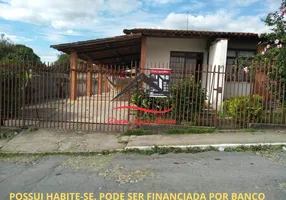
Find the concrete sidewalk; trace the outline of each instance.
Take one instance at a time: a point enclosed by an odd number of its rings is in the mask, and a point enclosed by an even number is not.
[[[25,153],[30,153],[65,152],[98,152],[106,150],[112,150],[123,149],[126,145],[118,142],[118,138],[119,134],[97,133],[68,132],[57,132],[42,130],[36,130],[38,131],[30,132],[26,131],[21,133],[9,141],[3,144],[1,150],[2,152]]]
[[[139,136],[131,136],[127,145],[126,148],[130,148],[147,149],[151,146],[156,146],[163,147],[161,146],[178,147],[188,147],[196,146],[200,147],[211,146],[237,146],[242,145],[273,144],[286,144],[286,130],[284,131],[278,131],[280,132],[275,131],[261,132],[250,133],[236,132],[226,133],[204,134],[196,134],[174,135],[157,135],[149,136],[151,135]]]
[[[71,132],[57,132],[41,130],[30,132],[26,131],[21,133],[9,141],[0,141],[0,148],[2,152],[21,153],[30,153],[73,152],[98,152],[106,150],[140,149],[149,149],[156,145],[156,146],[179,147],[184,148],[197,146],[201,147],[210,146],[225,146],[252,145],[263,144],[267,145],[271,144],[276,145],[281,144],[286,145],[286,130],[280,131],[273,131],[250,133],[244,133],[240,132],[207,134],[196,134],[174,135],[156,135],[134,136],[125,136],[121,137],[120,134],[104,133],[93,133]]]

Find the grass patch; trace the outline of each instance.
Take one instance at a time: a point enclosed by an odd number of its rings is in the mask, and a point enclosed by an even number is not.
[[[16,163],[29,164],[34,163],[41,159],[43,156],[39,154],[35,155],[34,154],[30,155],[20,154],[1,154],[0,152],[0,161],[3,162]]]
[[[170,129],[165,133],[170,134],[200,134],[211,133],[215,133],[216,131],[215,129],[207,128],[191,128],[187,129]]]
[[[5,153],[0,151],[0,161],[4,161],[6,159],[10,159],[14,157],[18,157],[21,161],[21,157],[24,158],[29,156],[33,156],[38,159],[47,156],[53,156],[57,155],[60,156],[89,156],[108,155],[118,153],[133,154],[150,155],[154,154],[181,153],[198,153],[212,151],[218,151],[218,147],[209,146],[205,148],[195,147],[180,148],[176,147],[161,147],[155,146],[150,149],[146,150],[134,149],[128,149],[120,151],[114,151],[116,150],[111,151],[91,152],[65,152],[37,153]],[[283,145],[265,145],[251,146],[247,146],[241,145],[243,146],[231,147],[227,147],[223,150],[226,152],[253,152],[264,153],[283,152]]]
[[[136,135],[140,136],[141,135],[152,135],[157,134],[153,131],[149,130],[144,130],[137,129],[133,130],[128,130],[121,135],[127,136]]]
[[[253,129],[243,129],[231,130],[227,130],[211,128],[204,128],[196,127],[192,127],[190,128],[172,128],[166,131],[159,132],[154,130],[148,130],[138,129],[128,130],[121,135],[124,136],[128,136],[135,135],[139,136],[144,135],[155,135],[160,133],[165,134],[173,135],[180,134],[202,134],[221,133],[236,133],[243,132],[250,133],[261,132],[261,130]]]
[[[152,149],[146,150],[132,149],[128,149],[121,152],[124,153],[135,153],[149,155],[156,154],[179,153],[199,153],[211,151],[219,151],[217,147],[210,146],[205,148],[195,147],[188,147],[184,149],[180,148],[172,147],[162,147],[154,146]],[[241,145],[243,146],[232,147],[228,147],[224,149],[225,152],[268,152],[266,153],[273,152],[282,152],[283,145],[276,145],[274,146],[268,145],[248,146]]]
[[[258,132],[258,131],[263,132],[260,130],[250,128],[248,129],[239,129],[238,132],[247,132],[251,133]]]
[[[0,139],[10,139],[14,137],[20,133],[21,131],[21,129],[7,128],[0,128]]]

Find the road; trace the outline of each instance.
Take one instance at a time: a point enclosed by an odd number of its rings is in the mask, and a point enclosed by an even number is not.
[[[233,192],[234,193],[262,193],[266,195],[265,199],[276,200],[286,200],[286,152],[266,154],[267,153],[260,154],[249,152],[244,153],[240,152],[204,152],[206,153],[188,154],[143,155],[135,154],[121,154],[121,153],[105,155],[81,156],[24,156],[4,157],[0,158],[0,199],[3,200],[9,199],[9,193],[22,193],[27,192],[40,193],[65,192],[94,193],[94,197],[98,197],[99,193],[114,192],[141,192],[145,195],[150,192],[167,193],[185,192],[194,194],[194,193],[210,195],[210,193],[227,193],[229,200]]]

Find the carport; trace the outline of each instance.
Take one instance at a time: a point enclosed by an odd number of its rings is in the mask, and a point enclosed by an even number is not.
[[[71,100],[76,100],[77,77],[78,67],[78,58],[83,60],[87,62],[87,79],[86,77],[87,85],[87,96],[91,96],[92,82],[91,84],[92,76],[92,72],[98,72],[98,87],[100,92],[103,78],[102,73],[101,73],[105,66],[110,66],[108,67],[117,66],[123,66],[127,68],[130,67],[131,63],[137,62],[144,63],[144,58],[146,58],[146,52],[144,49],[146,43],[146,39],[142,38],[140,34],[130,34],[126,35],[119,36],[100,39],[83,41],[78,42],[61,44],[55,45],[51,45],[51,47],[58,50],[70,55],[70,68],[71,72],[70,76],[71,92],[70,96]]]

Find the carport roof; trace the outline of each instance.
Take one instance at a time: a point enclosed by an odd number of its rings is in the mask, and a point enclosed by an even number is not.
[[[92,59],[96,64],[120,64],[126,62],[132,61],[136,61],[140,60],[141,42],[141,34],[131,34],[129,35],[125,35],[113,37],[92,40],[82,41],[55,45],[51,45],[51,47],[58,50],[68,54],[72,52],[77,52],[78,57],[84,60]]]

